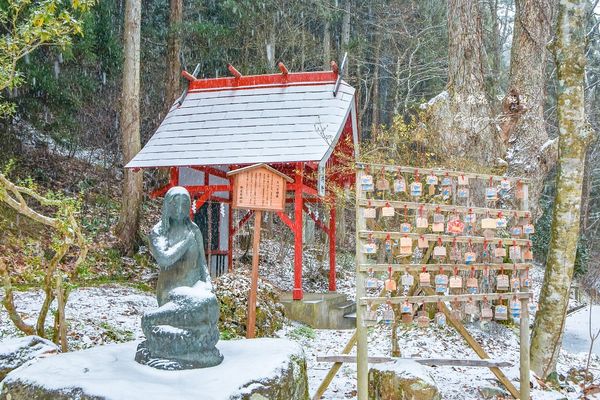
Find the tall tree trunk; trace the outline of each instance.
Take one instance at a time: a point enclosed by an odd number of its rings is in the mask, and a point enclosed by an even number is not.
[[[127,0],[125,10],[124,51],[123,79],[121,105],[121,116],[122,154],[124,163],[128,163],[141,149],[140,132],[140,109],[139,105],[140,91],[140,41],[141,7],[140,0]],[[123,251],[130,254],[133,250],[139,226],[140,213],[143,191],[143,173],[128,169],[124,171],[123,193],[120,216],[116,229],[116,233]]]
[[[379,28],[377,28],[376,36],[375,41],[374,68],[373,77],[372,108],[372,116],[371,123],[373,132],[376,132],[380,122],[380,94],[379,90],[380,86],[380,72],[381,54],[382,38],[382,34]]]
[[[323,40],[323,65],[326,70],[330,69],[330,63],[332,59],[331,54],[331,22],[327,16],[324,23]]]
[[[485,86],[484,69],[484,52],[481,16],[477,0],[448,0],[448,30],[449,34],[448,55],[448,74],[447,93],[443,93],[430,101],[427,105],[430,118],[428,120],[430,131],[437,135],[445,157],[456,160],[469,159],[484,164],[492,164],[503,154],[501,142],[499,138]]]
[[[170,0],[169,29],[167,48],[166,95],[165,93],[166,110],[168,111],[181,92],[181,60],[180,56],[181,50],[181,44],[180,27],[182,22],[183,8],[183,0]]]
[[[496,108],[496,99],[501,88],[502,82],[502,75],[503,71],[502,64],[502,59],[501,55],[502,51],[501,36],[498,15],[498,0],[489,0],[488,2],[490,18],[491,34],[489,37],[490,44],[489,45],[490,49],[489,66],[487,81],[490,88],[490,97],[492,100],[493,107]]]
[[[546,47],[551,38],[552,22],[552,12],[555,7],[555,0],[515,0],[516,9],[511,56],[509,92],[503,102],[502,125],[503,139],[509,144],[506,159],[509,164],[509,174],[516,176],[526,176],[532,180],[529,190],[530,202],[534,214],[542,190],[545,177],[556,161],[556,146],[550,144],[545,125],[544,112],[546,73],[548,54]]]
[[[539,301],[540,308],[535,320],[531,345],[531,367],[540,377],[545,378],[554,371],[560,350],[576,253],[580,223],[580,210],[586,150],[592,136],[591,127],[585,123],[584,98],[585,39],[585,0],[560,0],[559,5],[556,38],[553,49],[557,70],[557,108],[559,135],[559,155],[553,218],[544,281]]]
[[[485,88],[482,22],[477,0],[449,0],[448,7],[449,53],[449,68],[448,86],[450,97],[450,109],[452,117],[452,125],[449,133],[451,137],[456,139],[449,142],[450,146],[454,145],[458,155],[467,155],[468,148],[482,155],[477,159],[488,161],[493,161],[498,154],[497,136],[492,119],[492,112]]]
[[[348,49],[350,38],[351,8],[351,0],[345,0],[344,9],[344,14],[342,20],[341,40],[342,48],[346,52]]]

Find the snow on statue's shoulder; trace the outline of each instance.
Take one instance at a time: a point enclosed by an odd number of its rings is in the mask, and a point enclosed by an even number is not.
[[[174,299],[177,298],[185,298],[187,301],[200,302],[206,301],[214,296],[211,284],[207,282],[199,281],[192,287],[186,286],[181,286],[171,290],[169,293],[170,297]]]

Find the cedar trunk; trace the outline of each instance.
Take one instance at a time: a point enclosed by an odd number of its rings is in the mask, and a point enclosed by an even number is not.
[[[559,137],[559,148],[558,171],[556,181],[556,195],[546,269],[539,305],[540,309],[536,316],[531,345],[531,367],[540,377],[545,378],[554,371],[560,350],[576,253],[580,223],[580,211],[586,149],[591,137],[591,130],[585,122],[584,105],[585,31],[585,0],[560,0],[556,37],[553,49],[557,71],[558,93],[557,106]]]
[[[497,135],[494,125],[490,103],[486,92],[484,74],[484,65],[485,61],[483,39],[483,33],[481,15],[477,0],[449,0],[448,5],[449,57],[448,66],[448,89],[450,96],[450,113],[452,117],[451,128],[448,132],[448,145],[454,155],[473,157],[477,153],[476,159],[488,162],[495,160],[498,155]]]
[[[182,22],[183,9],[182,0],[170,0],[169,28],[169,33],[167,47],[167,58],[166,87],[166,106],[168,110],[181,92],[181,61],[180,57],[181,49],[181,39],[179,29]]]
[[[380,84],[380,69],[381,57],[382,35],[380,28],[377,28],[376,31],[374,62],[373,82],[372,107],[372,117],[371,122],[372,128],[372,132],[376,134],[380,121],[380,90],[379,92]]]
[[[505,137],[509,145],[506,159],[509,164],[509,174],[515,176],[527,176],[532,182],[529,187],[529,196],[532,209],[535,213],[545,177],[556,161],[556,147],[550,144],[545,124],[544,113],[546,74],[548,54],[546,47],[551,38],[552,13],[555,8],[555,0],[515,0],[516,9],[511,56],[510,77],[509,88],[518,95],[519,104],[509,103],[506,98],[504,102],[506,106],[502,116],[502,125]]]
[[[141,150],[140,131],[140,109],[139,105],[140,87],[140,41],[141,7],[140,0],[127,0],[125,8],[124,53],[123,79],[121,105],[121,127],[123,160],[126,164]],[[135,172],[129,168],[124,171],[123,193],[120,216],[116,231],[121,246],[124,252],[131,253],[134,247],[139,226],[141,204],[143,191],[143,176],[141,172]]]
[[[328,17],[324,22],[323,43],[323,65],[326,70],[330,69],[330,63],[332,59],[331,54],[331,23]]]
[[[469,159],[484,164],[493,164],[503,152],[485,85],[484,72],[484,58],[483,34],[481,16],[477,0],[448,0],[448,29],[449,33],[448,56],[448,76],[447,91],[428,102],[429,130],[439,138],[435,141],[443,145],[444,154],[451,160]]]

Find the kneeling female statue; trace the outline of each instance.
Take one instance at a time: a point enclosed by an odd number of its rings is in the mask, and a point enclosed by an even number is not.
[[[137,362],[157,368],[172,370],[209,367],[221,364],[223,357],[215,346],[219,339],[217,323],[219,318],[219,305],[213,290],[205,258],[202,235],[199,228],[190,220],[189,213],[191,202],[189,193],[182,187],[172,187],[164,197],[161,221],[150,232],[150,249],[160,268],[157,286],[157,297],[159,308],[145,313],[142,318],[142,329],[146,337],[145,341],[139,344],[135,358]]]

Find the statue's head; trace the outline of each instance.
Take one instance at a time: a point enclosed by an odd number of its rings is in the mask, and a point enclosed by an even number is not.
[[[189,214],[191,205],[191,201],[189,193],[184,187],[177,186],[170,189],[166,194],[163,201],[162,220],[163,229],[168,230],[171,223],[183,223],[189,221],[190,217]]]

